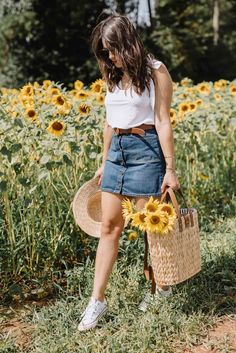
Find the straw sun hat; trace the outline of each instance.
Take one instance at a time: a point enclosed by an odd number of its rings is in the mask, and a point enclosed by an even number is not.
[[[82,185],[77,192],[72,202],[72,208],[75,221],[80,227],[84,232],[91,236],[96,237],[100,237],[101,233],[101,221],[102,217],[101,206],[101,193],[100,186],[96,183],[98,183],[98,177],[94,177]],[[124,227],[128,224],[126,221]]]

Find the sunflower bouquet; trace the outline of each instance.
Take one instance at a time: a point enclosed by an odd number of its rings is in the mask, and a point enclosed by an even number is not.
[[[173,230],[174,222],[176,218],[176,213],[171,203],[161,202],[154,200],[153,196],[151,196],[142,209],[138,210],[133,200],[126,198],[122,201],[122,212],[123,216],[127,222],[131,222],[131,226],[136,227],[142,231],[147,231],[153,233],[158,233],[163,235]]]

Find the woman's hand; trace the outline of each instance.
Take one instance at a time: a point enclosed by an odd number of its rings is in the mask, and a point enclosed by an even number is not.
[[[178,190],[180,187],[179,181],[175,171],[170,169],[167,169],[164,177],[163,182],[161,186],[161,192],[163,193],[166,187],[169,186],[174,190]]]
[[[103,174],[104,168],[104,164],[102,164],[101,167],[99,167],[95,173],[94,178],[98,177],[98,185],[100,186]]]

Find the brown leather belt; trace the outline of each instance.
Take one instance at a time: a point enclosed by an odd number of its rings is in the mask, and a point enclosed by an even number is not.
[[[142,124],[136,127],[132,127],[127,129],[119,128],[113,128],[114,133],[117,135],[121,134],[130,133],[144,135],[145,133],[144,129],[145,130],[150,129],[155,127],[155,125],[151,124]]]

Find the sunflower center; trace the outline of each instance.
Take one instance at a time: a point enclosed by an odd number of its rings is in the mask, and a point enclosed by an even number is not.
[[[63,105],[64,103],[64,99],[62,97],[58,97],[57,100],[58,104]]]
[[[143,222],[145,221],[145,216],[146,218],[145,214],[140,214],[139,217],[140,221]]]
[[[55,122],[52,124],[52,128],[57,131],[58,131],[62,130],[63,126],[60,122]]]
[[[30,117],[34,117],[36,113],[35,112],[34,110],[29,110],[28,113],[29,118]]]
[[[160,221],[160,217],[158,216],[152,216],[150,220],[151,223],[154,224],[158,224]]]
[[[94,88],[94,89],[96,92],[100,92],[101,88],[101,86],[100,85],[96,85]]]
[[[166,212],[170,215],[171,213],[171,211],[169,207],[167,206],[165,206],[161,209]]]
[[[156,210],[155,206],[153,205],[148,205],[147,208],[148,211],[153,212]]]

